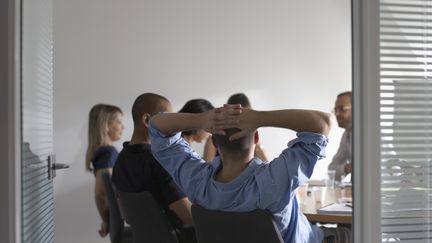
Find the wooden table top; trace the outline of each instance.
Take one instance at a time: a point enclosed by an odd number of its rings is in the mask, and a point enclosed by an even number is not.
[[[351,186],[344,189],[339,188],[317,187],[307,189],[312,192],[307,194],[307,196],[301,194],[299,201],[300,209],[305,215],[310,222],[330,223],[345,224],[352,224],[352,214],[318,214],[317,210],[322,207],[338,201],[339,198],[345,197],[352,198]],[[313,191],[316,190],[321,190],[321,202],[315,198],[320,194]]]

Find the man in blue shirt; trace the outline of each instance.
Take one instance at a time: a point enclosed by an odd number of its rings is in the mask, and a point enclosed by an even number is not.
[[[177,113],[167,113],[155,115],[151,120],[149,129],[152,142],[151,148],[155,157],[172,176],[175,181],[185,192],[193,203],[212,209],[241,212],[262,209],[268,210],[272,213],[285,242],[322,242],[324,234],[321,229],[309,223],[306,218],[299,210],[294,191],[298,186],[307,181],[312,174],[315,165],[318,160],[324,157],[324,150],[327,144],[327,135],[330,129],[330,118],[329,114],[317,111],[307,110],[293,110],[259,111],[243,108],[239,105],[227,105],[224,107],[197,114]],[[255,145],[258,141],[257,128],[265,126],[279,127],[297,131],[297,138],[289,142],[287,148],[282,151],[281,155],[269,163],[264,163],[253,156]],[[179,136],[182,130],[204,129],[214,134],[213,141],[220,154],[211,163],[207,163]]]

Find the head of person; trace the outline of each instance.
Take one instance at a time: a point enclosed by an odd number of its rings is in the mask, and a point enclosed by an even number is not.
[[[202,113],[212,109],[214,109],[214,107],[208,100],[202,99],[192,99],[187,102],[179,111],[179,113]],[[182,137],[183,137],[187,140],[197,142],[201,142],[205,140],[209,137],[210,134],[205,131],[201,129],[197,129],[199,130],[183,131],[182,133]]]
[[[340,93],[337,97],[335,104],[334,111],[339,127],[349,130],[353,129],[352,128],[352,94],[351,90],[346,92]]]
[[[227,104],[241,104],[242,107],[251,109],[251,105],[249,100],[247,96],[243,93],[236,93],[229,97]]]
[[[98,104],[93,106],[89,113],[88,134],[88,146],[86,154],[86,169],[91,171],[90,165],[93,158],[94,153],[98,147],[106,145],[111,145],[112,142],[120,140],[122,133],[124,129],[123,120],[123,114],[120,108],[116,106],[105,104]]]
[[[241,159],[246,157],[250,155],[253,150],[253,146],[258,143],[259,139],[258,131],[254,131],[239,139],[233,140],[229,140],[229,137],[239,131],[240,130],[235,128],[225,130],[226,135],[215,135],[217,134],[212,135],[212,139],[213,143],[217,148],[219,152],[223,157],[227,156],[231,158],[236,158]]]
[[[148,137],[147,129],[149,125],[150,117],[161,112],[172,112],[172,108],[171,104],[168,99],[160,95],[152,93],[143,93],[136,98],[133,104],[131,112],[132,112],[132,116],[134,124],[134,132],[139,132],[144,134]]]

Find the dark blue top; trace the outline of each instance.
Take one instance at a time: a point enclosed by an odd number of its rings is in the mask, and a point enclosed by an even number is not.
[[[92,161],[93,170],[96,175],[97,170],[101,169],[112,168],[114,167],[116,160],[118,156],[118,152],[114,146],[100,146],[95,152]]]

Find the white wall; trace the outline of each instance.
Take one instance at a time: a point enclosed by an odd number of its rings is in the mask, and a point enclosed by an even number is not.
[[[54,4],[54,10],[55,150],[58,162],[70,163],[71,167],[68,171],[60,172],[55,180],[55,208],[56,242],[66,243],[109,242],[108,238],[102,241],[97,234],[99,221],[93,197],[94,176],[84,171],[84,156],[86,144],[86,126],[88,110],[96,103],[101,102],[116,104],[124,110],[126,128],[123,139],[129,140],[132,130],[130,107],[135,97],[144,92],[153,92],[161,94],[169,98],[177,111],[188,100],[194,98],[206,98],[217,106],[222,105],[231,93],[244,92],[250,97],[253,107],[257,109],[308,108],[330,111],[334,104],[336,94],[351,88],[350,1],[333,0],[271,1],[230,0],[214,1],[167,1],[131,0],[127,1],[101,0],[56,0]],[[277,156],[294,134],[288,131],[267,128],[260,130],[262,142],[270,157]],[[328,163],[337,148],[342,131],[336,124],[330,135],[330,142],[327,152],[329,157],[317,165],[314,177],[322,177]]]

